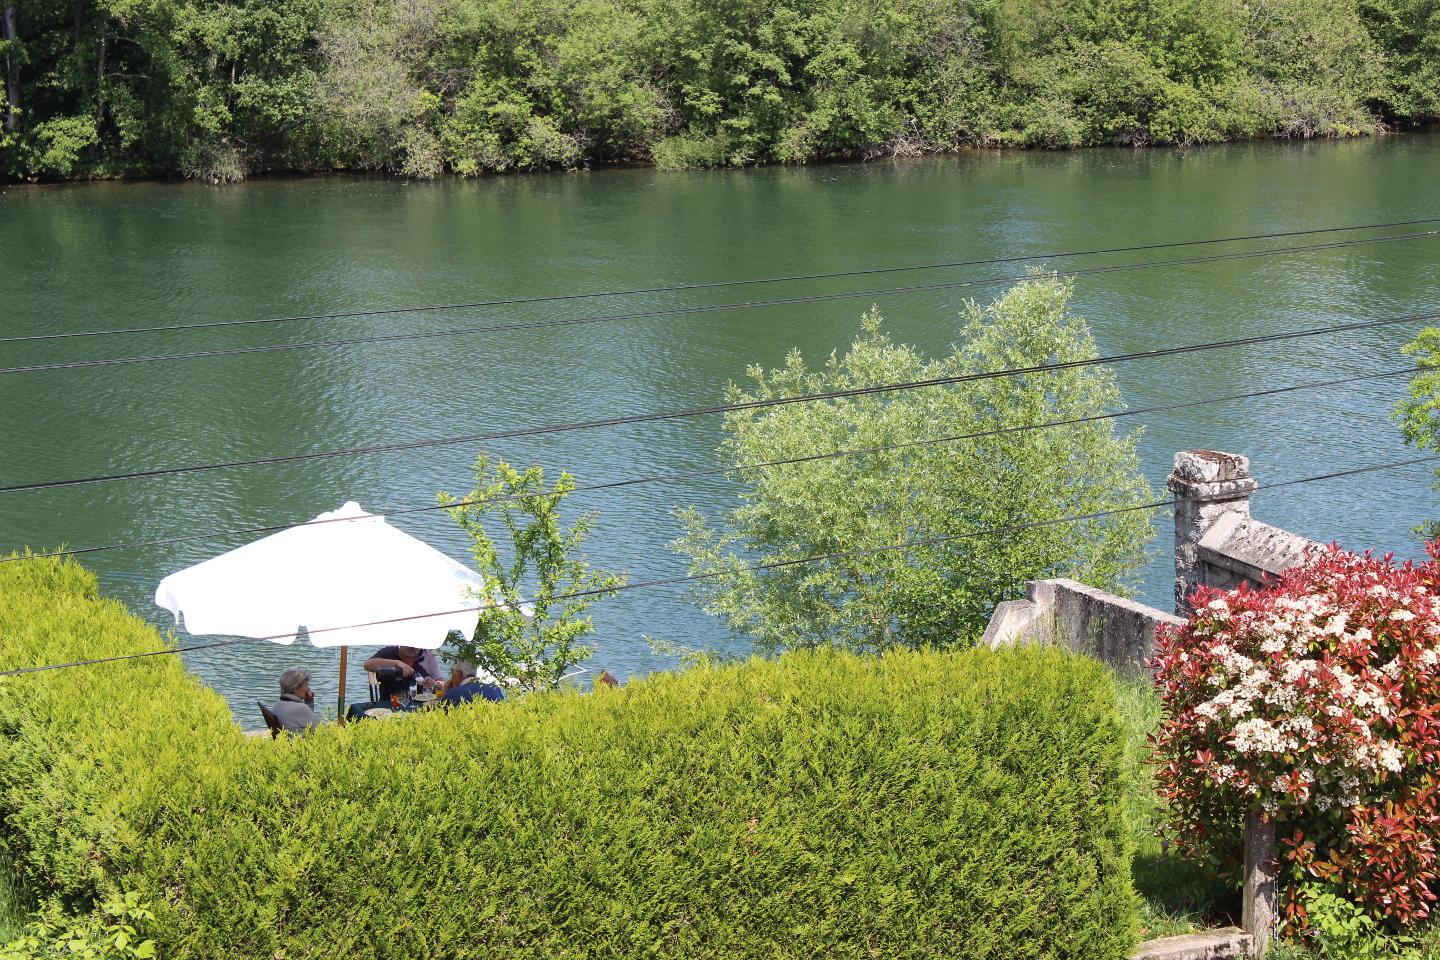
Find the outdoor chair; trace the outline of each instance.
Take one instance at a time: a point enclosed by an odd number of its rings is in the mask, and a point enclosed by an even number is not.
[[[373,671],[367,671],[371,686],[371,701],[377,703],[388,699],[391,694],[399,693],[403,695],[409,688],[410,684],[399,667],[385,666]]]
[[[262,703],[257,703],[261,714],[270,732],[272,739],[277,738],[284,732],[284,728],[274,713],[266,706]]]

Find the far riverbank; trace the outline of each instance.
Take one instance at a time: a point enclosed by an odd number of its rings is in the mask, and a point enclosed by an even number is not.
[[[1440,28],[1426,4],[1410,0],[1269,0],[1239,5],[1223,0],[1004,0],[878,0],[858,7],[847,0],[586,0],[558,6],[545,0],[269,0],[263,17],[240,16],[227,4],[199,2],[178,25],[169,6],[142,1],[121,16],[99,0],[79,0],[65,8],[12,4],[0,27],[0,177],[22,180],[144,172],[224,183],[277,170],[387,170],[411,177],[593,167],[643,159],[664,170],[931,154],[967,147],[1069,148],[1351,137],[1440,121]]]
[[[421,175],[401,168],[392,169],[329,167],[266,168],[226,178],[195,176],[144,169],[83,172],[64,177],[0,180],[0,191],[14,187],[49,187],[89,183],[201,183],[213,186],[245,182],[344,177],[395,179],[420,183],[436,181],[462,181],[495,177],[579,175],[630,170],[669,173],[726,169],[763,169],[771,167],[804,167],[823,168],[859,164],[902,163],[926,158],[963,160],[1006,157],[1018,154],[1084,151],[1115,149],[1114,143],[1058,147],[1027,145],[963,145],[940,149],[908,150],[880,149],[832,154],[799,160],[750,163],[738,165],[714,164],[670,166],[650,160],[615,160],[564,167],[511,168],[504,170],[482,170],[463,175],[447,169]],[[1342,135],[1298,138],[1280,135],[1258,136],[1237,140],[1198,141],[1182,145],[1170,143],[1128,144],[1128,148],[1141,151],[1192,151],[1253,144],[1301,146],[1359,140],[1431,136],[1440,131],[1440,122],[1425,122],[1394,129],[1378,124],[1375,129]]]

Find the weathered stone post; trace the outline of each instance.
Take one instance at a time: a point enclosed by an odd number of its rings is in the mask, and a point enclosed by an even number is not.
[[[1249,497],[1259,486],[1251,475],[1249,459],[1245,456],[1208,450],[1181,451],[1175,455],[1174,469],[1166,483],[1175,496],[1175,614],[1183,617],[1188,615],[1188,597],[1195,588],[1205,583],[1205,575],[1199,554],[1200,542],[1210,528],[1224,516],[1235,512],[1248,519],[1250,512]]]
[[[1208,581],[1200,550],[1202,538],[1221,520],[1232,515],[1248,521],[1250,517],[1250,496],[1260,485],[1251,475],[1248,457],[1216,451],[1198,450],[1178,452],[1167,485],[1175,498],[1175,613],[1182,617],[1189,615],[1188,598],[1195,588]],[[1244,883],[1242,903],[1242,927],[1251,935],[1253,956],[1262,958],[1274,941],[1278,923],[1278,868],[1275,821],[1264,819],[1258,809],[1247,813],[1244,838]]]
[[[1252,956],[1263,958],[1274,940],[1278,925],[1278,862],[1276,844],[1276,824],[1274,820],[1264,820],[1258,810],[1251,810],[1246,817],[1244,844],[1244,881],[1242,899],[1242,927],[1252,938]]]

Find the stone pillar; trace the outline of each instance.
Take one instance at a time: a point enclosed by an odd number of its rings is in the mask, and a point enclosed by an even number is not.
[[[1258,958],[1263,958],[1275,939],[1279,920],[1277,830],[1275,820],[1265,820],[1258,811],[1252,810],[1247,815],[1244,839],[1244,881],[1242,897],[1242,928],[1252,936],[1252,954]]]
[[[1199,543],[1208,530],[1225,515],[1237,513],[1246,518],[1250,516],[1249,497],[1259,486],[1250,473],[1249,458],[1240,455],[1203,450],[1177,452],[1167,485],[1175,498],[1175,614],[1183,617],[1188,615],[1188,597],[1195,588],[1205,583],[1205,572],[1199,557]]]

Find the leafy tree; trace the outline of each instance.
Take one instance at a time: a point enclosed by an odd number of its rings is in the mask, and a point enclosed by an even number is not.
[[[1397,403],[1394,413],[1406,444],[1420,449],[1440,452],[1440,328],[1428,327],[1420,332],[1404,349],[1405,353],[1416,358],[1419,370],[1409,383],[1408,396]],[[1440,540],[1440,519],[1421,524],[1416,531],[1429,540]],[[1435,489],[1440,490],[1440,468],[1436,469]]]
[[[425,89],[425,64],[443,41],[440,20],[445,0],[345,0],[334,4],[319,31],[321,65],[316,87],[325,139],[334,146],[342,163],[362,169],[395,169],[412,176],[429,177],[442,172],[433,120],[440,98]]]
[[[702,606],[767,651],[829,644],[869,652],[895,647],[952,647],[973,644],[997,601],[1019,594],[1026,579],[1067,575],[1107,589],[1120,589],[1141,563],[1151,528],[1147,513],[1129,512],[1054,524],[1062,518],[1131,507],[1151,499],[1136,462],[1136,434],[1117,436],[1110,421],[1075,423],[1044,430],[1017,430],[1033,424],[1087,418],[1122,406],[1113,375],[1103,367],[1085,366],[945,385],[735,411],[727,415],[721,453],[743,479],[742,502],[717,530],[694,508],[680,512],[686,533],[673,546],[690,558],[692,573],[716,575],[697,589]],[[886,336],[873,309],[849,350],[815,371],[794,351],[779,370],[750,369],[750,390],[731,385],[726,401],[741,403],[1095,358],[1095,348],[1084,321],[1068,312],[1071,284],[1038,276],[1013,288],[989,306],[967,305],[962,343],[934,360]],[[819,459],[761,469],[747,464],[809,457]],[[852,456],[826,457],[836,450],[900,447]],[[804,558],[839,554],[825,561],[784,565]],[[981,436],[933,443],[919,441],[973,434]],[[910,549],[886,549],[907,542],[922,542]]]
[[[845,0],[0,0],[0,177],[35,179],[133,172],[179,173],[219,182],[267,169],[382,168],[420,177],[650,159],[667,168],[946,150],[977,143],[1056,147],[1103,143],[1185,143],[1259,136],[1341,136],[1440,119],[1440,12],[1433,0]]]
[[[574,488],[573,477],[564,472],[553,488],[546,486],[541,466],[533,466],[521,472],[503,460],[482,454],[475,463],[476,488],[462,499],[441,491],[437,498],[472,540],[471,550],[483,583],[478,597],[493,601],[482,607],[474,636],[454,642],[446,650],[451,659],[470,659],[497,676],[516,678],[522,688],[533,691],[553,687],[575,666],[589,657],[591,650],[580,642],[594,629],[588,611],[594,603],[624,583],[624,576],[591,567],[581,550],[596,515],[582,515],[567,528],[562,524],[559,508]],[[503,559],[484,523],[498,519],[507,533],[510,559]]]
[[[1390,110],[1396,116],[1409,119],[1440,114],[1440,5],[1431,0],[1359,0],[1359,12],[1368,30],[1385,52],[1389,67],[1391,89],[1388,96]]]

